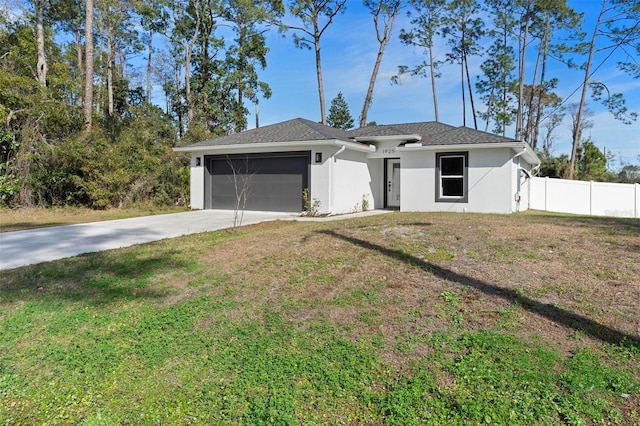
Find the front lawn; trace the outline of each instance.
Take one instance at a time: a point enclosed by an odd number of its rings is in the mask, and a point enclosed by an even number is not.
[[[508,216],[461,214],[394,214],[330,222],[273,222],[226,231],[195,235],[6,271],[0,275],[0,424],[80,423],[91,425],[134,424],[487,424],[639,424],[640,412],[640,220],[525,214]]]

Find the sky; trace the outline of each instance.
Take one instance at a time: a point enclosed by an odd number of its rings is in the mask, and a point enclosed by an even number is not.
[[[325,99],[327,114],[332,99],[341,91],[350,107],[351,114],[357,125],[379,46],[376,36],[372,16],[359,0],[347,0],[346,12],[336,17],[321,39],[321,49]],[[263,126],[300,117],[320,122],[320,113],[314,51],[295,48],[291,33],[281,34],[274,29],[266,33],[268,46],[267,67],[259,72],[261,80],[267,82],[273,91],[270,99],[261,99],[259,106],[259,124]],[[391,77],[397,73],[398,65],[414,66],[424,60],[423,49],[402,45],[398,36],[402,28],[411,28],[406,7],[396,21],[392,39],[386,48],[375,86],[373,101],[366,121],[387,124],[430,121],[435,119],[429,79],[404,75],[399,84],[391,84]],[[582,135],[588,137],[601,149],[615,158],[608,166],[615,171],[625,164],[640,164],[640,120],[628,126],[616,120],[602,105],[588,98],[588,106],[595,113],[591,118],[594,126]],[[445,63],[441,68],[441,76],[437,81],[440,122],[456,126],[462,125],[459,65]],[[634,80],[616,68],[617,61],[628,59],[618,51],[601,66],[591,79],[605,84],[612,93],[623,93],[630,111],[640,112],[640,79]],[[583,70],[568,70],[565,64],[552,60],[548,67],[548,78],[557,77],[559,81],[556,93],[568,104],[579,102]],[[584,30],[591,33],[602,0],[567,0],[568,5],[585,14]],[[570,154],[571,149],[570,119],[568,115],[557,130],[552,155]],[[525,81],[531,81],[537,47],[535,43],[529,47],[529,61],[526,65]],[[469,63],[474,84],[485,57],[472,57]],[[159,105],[165,105],[161,86],[154,85],[153,100]],[[436,43],[436,58],[443,59],[447,50],[444,40]],[[249,129],[255,127],[255,112],[251,105],[248,120]],[[609,52],[605,51],[596,55],[594,64],[599,64]],[[469,106],[467,112],[467,126],[474,126]],[[143,53],[134,59],[140,65],[145,57]],[[478,95],[473,95],[478,109],[482,109]],[[6,0],[12,10],[14,2],[22,3],[21,0]],[[513,137],[516,129],[512,126],[506,135]],[[163,49],[163,41],[156,39],[159,49]],[[574,58],[576,62],[583,62],[585,58]],[[285,23],[293,23],[290,16]],[[23,6],[14,9],[21,12]],[[485,126],[479,122],[479,129]]]
[[[372,17],[359,0],[348,0],[345,13],[336,17],[321,39],[322,66],[327,114],[332,99],[342,91],[357,125],[378,48]],[[259,106],[259,124],[263,126],[300,117],[320,122],[320,111],[316,77],[314,51],[296,49],[290,33],[283,36],[276,31],[267,33],[267,44],[270,50],[267,59],[267,68],[260,73],[261,79],[269,84],[273,93],[269,99],[261,99]],[[401,28],[411,28],[405,10],[397,19],[392,40],[386,48],[375,87],[373,103],[366,120],[382,124],[402,123],[435,120],[429,79],[403,76],[399,85],[393,85],[390,78],[397,73],[398,65],[415,65],[423,60],[423,50],[401,44],[398,37]],[[599,148],[614,155],[613,169],[620,168],[621,162],[640,164],[640,122],[626,125],[614,119],[606,109],[590,99],[589,106],[595,113],[592,118],[594,125],[587,133]],[[459,65],[443,65],[441,78],[437,80],[440,121],[455,126],[462,126]],[[634,80],[616,69],[617,58],[614,54],[592,78],[607,85],[612,93],[623,92],[630,111],[640,112],[640,80]],[[569,103],[578,103],[580,97],[580,83],[584,73],[578,70],[568,70],[564,64],[555,61],[549,65],[548,76],[560,79],[556,93]],[[554,155],[570,154],[571,144],[570,120],[566,117],[564,122],[556,131],[556,140],[552,150]],[[587,31],[592,31],[594,19],[602,2],[598,0],[569,0],[569,6],[586,13]],[[470,70],[472,77],[480,74],[480,65],[485,58],[479,57],[470,61]],[[249,128],[255,127],[255,115],[252,107],[251,115],[248,119]],[[447,48],[442,41],[437,47],[442,58]],[[530,47],[530,60],[535,60],[536,43]],[[603,59],[607,52],[596,56],[596,64]],[[466,126],[474,126],[469,113]],[[524,79],[529,82],[532,77],[529,72]],[[513,127],[506,136],[514,137]]]

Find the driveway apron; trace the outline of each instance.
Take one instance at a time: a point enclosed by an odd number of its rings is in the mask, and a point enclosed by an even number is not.
[[[74,256],[79,254],[113,249],[185,235],[229,228],[233,226],[234,211],[226,210],[202,210],[181,213],[160,215],[55,227],[0,233],[0,270],[14,268]],[[291,219],[295,217],[293,213],[245,211],[242,224],[247,225],[267,221],[282,219]]]

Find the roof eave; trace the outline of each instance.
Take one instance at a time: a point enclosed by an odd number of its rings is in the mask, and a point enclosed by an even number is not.
[[[360,142],[374,142],[397,141],[416,142],[422,140],[422,136],[415,134],[408,134],[404,135],[400,134],[400,135],[371,136],[358,136],[354,138],[355,141]]]
[[[515,141],[514,142],[494,143],[482,143],[460,144],[435,144],[431,145],[417,144],[410,144],[402,146],[396,148],[397,151],[402,152],[427,151],[444,150],[442,149],[453,150],[478,149],[485,149],[508,148],[512,149],[517,152],[523,152],[522,155],[525,160],[532,165],[536,165],[540,164],[540,160],[535,152],[527,143]]]
[[[231,152],[248,152],[253,151],[258,147],[260,150],[272,148],[286,148],[316,146],[344,146],[348,149],[360,152],[376,152],[375,146],[367,145],[356,142],[345,141],[336,139],[330,140],[318,140],[274,142],[239,144],[217,145],[188,146],[182,147],[178,147],[172,148],[174,152],[196,153],[207,152],[220,152],[224,151]]]

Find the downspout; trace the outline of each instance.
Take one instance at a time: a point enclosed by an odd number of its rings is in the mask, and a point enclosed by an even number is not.
[[[528,189],[529,195],[528,200],[527,209],[531,209],[531,189],[532,179],[531,177],[528,181]],[[532,177],[536,176],[537,173],[541,166],[541,164],[537,164],[533,169],[532,168],[530,173]],[[545,197],[546,199],[546,195],[545,193]]]
[[[519,177],[520,171],[520,166],[518,161],[518,172],[516,177],[517,181],[517,191],[515,195],[514,194],[514,199],[516,203],[516,207],[515,211],[517,212],[519,211],[520,201],[520,175]],[[513,163],[514,160],[522,155],[526,152],[526,145],[523,145],[523,149],[512,157],[511,162]]]
[[[526,152],[526,146],[523,146],[523,147],[522,151],[519,152],[512,157],[512,161],[516,158],[522,155]]]
[[[532,177],[537,175],[537,173],[541,166],[541,164],[539,164],[535,166],[531,171],[531,175]]]
[[[330,189],[330,199],[329,214],[333,213],[334,205],[334,169],[333,165],[336,161],[336,156],[340,154],[346,150],[346,145],[343,144],[331,157],[331,161],[329,162],[330,166],[330,170],[329,171],[330,175],[329,177],[330,181],[329,185]]]

